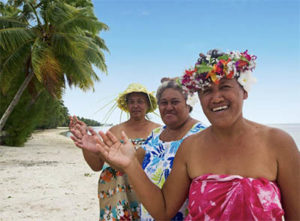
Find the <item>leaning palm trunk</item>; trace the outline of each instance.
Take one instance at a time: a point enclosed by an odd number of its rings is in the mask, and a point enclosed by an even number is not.
[[[15,95],[13,99],[9,105],[5,112],[1,118],[0,123],[0,135],[2,134],[2,130],[7,120],[14,108],[18,103],[24,91],[27,87],[29,83],[34,75],[33,71],[32,73],[31,71],[28,76],[27,76],[22,84]]]

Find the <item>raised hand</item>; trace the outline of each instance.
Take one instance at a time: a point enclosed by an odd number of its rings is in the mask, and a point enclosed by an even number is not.
[[[81,137],[85,135],[86,133],[87,135],[87,128],[88,128],[86,124],[83,122],[79,120],[78,119],[76,116],[69,116],[70,120],[69,128],[71,132],[76,138],[81,139]]]
[[[96,145],[97,144],[97,140],[100,140],[100,136],[91,128],[87,127],[87,125],[83,122],[79,120],[78,120],[76,116],[72,117],[74,118],[70,117],[70,123],[69,127],[72,134],[71,138],[74,142],[77,147],[87,150],[94,153],[99,153],[99,150]],[[90,134],[88,132],[89,130]]]
[[[124,141],[122,144],[109,130],[105,135],[103,132],[99,132],[100,135],[103,141],[101,141],[97,142],[97,146],[101,153],[105,158],[108,161],[112,163],[116,166],[123,169],[126,169],[135,158],[136,160],[135,150],[134,146],[123,131],[122,132],[122,138]]]

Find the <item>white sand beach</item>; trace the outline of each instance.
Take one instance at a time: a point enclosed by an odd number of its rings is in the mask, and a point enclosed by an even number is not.
[[[49,220],[53,221],[76,220],[80,221],[85,220],[99,220],[99,210],[97,194],[97,183],[100,172],[93,172],[84,161],[81,150],[74,145],[70,138],[59,134],[69,129],[65,128],[60,128],[35,132],[25,145],[24,147],[16,147],[0,146],[0,221],[7,221],[40,220],[45,221]],[[286,130],[292,134],[299,145],[299,129],[298,125],[295,130]]]
[[[59,134],[68,128],[62,128],[35,132],[25,145],[24,147],[14,147],[0,146],[0,221],[17,220],[60,220],[99,220],[99,210],[97,194],[97,185],[99,172],[93,172],[84,161],[81,150],[74,145],[70,138]]]

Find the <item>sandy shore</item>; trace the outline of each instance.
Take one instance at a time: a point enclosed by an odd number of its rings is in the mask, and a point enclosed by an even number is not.
[[[84,161],[81,150],[74,145],[70,139],[60,134],[60,132],[66,131],[66,128],[60,128],[35,132],[25,145],[24,147],[14,147],[0,146],[0,220],[52,220],[98,220],[99,216],[99,210],[97,194],[97,185],[99,172],[93,172]]]

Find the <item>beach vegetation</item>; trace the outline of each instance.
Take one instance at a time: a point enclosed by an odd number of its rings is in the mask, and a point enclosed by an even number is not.
[[[43,111],[42,116],[35,129],[50,129],[60,127],[68,127],[70,121],[69,118],[69,113],[67,107],[65,107],[63,101],[61,100],[56,99],[52,97],[49,97],[49,103],[47,104],[47,108]]]
[[[86,125],[91,126],[101,126],[105,124],[102,124],[99,122],[95,120],[90,119],[82,117],[78,117],[78,119],[86,124]]]
[[[90,0],[9,0],[0,4],[0,87],[1,95],[5,102],[1,106],[0,134],[6,124],[5,131],[10,136],[18,131],[13,132],[8,128],[17,127],[13,130],[19,129],[25,125],[36,115],[40,116],[46,113],[42,111],[49,105],[49,100],[53,98],[53,102],[60,102],[64,90],[67,85],[78,87],[83,90],[94,89],[94,82],[100,80],[94,69],[95,67],[104,73],[107,73],[104,52],[108,50],[103,39],[99,35],[100,31],[108,30],[108,26],[97,19],[93,11],[93,5]],[[12,117],[13,111],[19,104],[19,108]],[[14,120],[20,119],[22,123]],[[55,114],[49,110],[53,116]],[[32,128],[28,124],[27,128]],[[33,104],[39,101],[36,105]]]
[[[12,146],[23,146],[37,126],[42,120],[44,114],[49,106],[52,102],[53,98],[46,90],[41,91],[38,96],[32,97],[27,88],[23,93],[22,97],[12,112],[10,117],[4,127],[5,134],[1,138],[1,144]],[[0,92],[1,106],[1,112],[3,112],[4,103],[8,101],[7,97],[11,97],[18,88],[12,88],[16,90],[10,90],[9,93],[4,96]]]
[[[69,117],[68,109],[64,106],[62,101],[50,95],[46,89],[41,89],[38,93],[31,91],[29,86],[25,90],[21,98],[16,106],[12,112],[10,117],[4,127],[5,134],[2,135],[1,140],[1,144],[12,146],[23,146],[25,142],[29,139],[32,133],[36,129],[42,129],[55,128],[58,126],[67,126],[69,123]],[[18,89],[19,82],[23,81],[23,77],[19,79],[15,79],[16,83],[5,95],[0,91],[0,113],[4,113],[4,109],[11,100],[15,93]],[[35,84],[38,85],[38,82]]]

